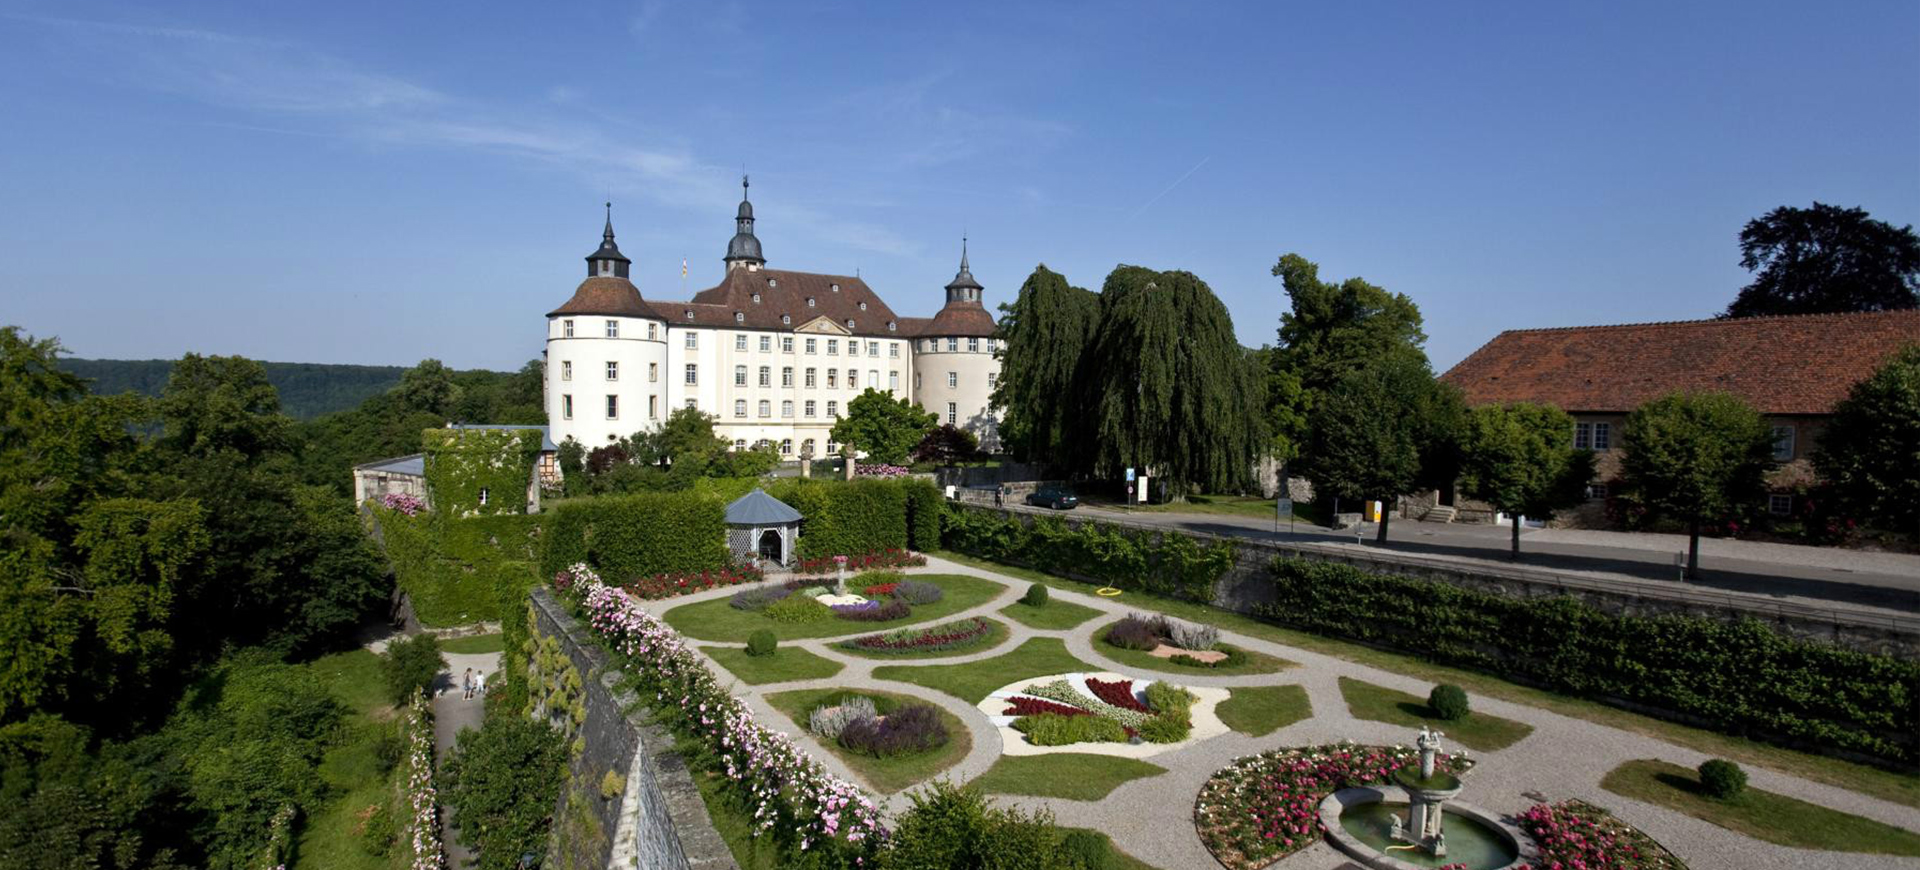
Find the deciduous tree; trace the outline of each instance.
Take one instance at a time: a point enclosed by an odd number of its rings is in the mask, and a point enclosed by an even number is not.
[[[1885,310],[1920,307],[1920,239],[1910,225],[1898,228],[1870,217],[1864,209],[1839,207],[1816,202],[1808,209],[1783,206],[1749,222],[1740,233],[1741,266],[1756,275],[1725,311],[1727,317]]]
[[[951,424],[944,424],[929,431],[913,450],[914,461],[946,464],[973,459],[978,455],[978,439],[970,432]]]
[[[1548,520],[1558,511],[1582,502],[1594,469],[1593,451],[1572,447],[1573,420],[1555,407],[1526,403],[1508,405],[1488,405],[1473,409],[1468,418],[1462,446],[1462,490],[1468,497],[1484,501],[1513,518],[1511,545],[1513,559],[1520,556],[1520,517]]]
[[[1348,372],[1317,400],[1310,419],[1310,435],[1304,459],[1305,474],[1321,493],[1343,498],[1382,501],[1383,508],[1376,539],[1383,544],[1387,539],[1390,513],[1397,496],[1413,491],[1420,482],[1423,441],[1431,426],[1421,417],[1444,404],[1432,396],[1438,388],[1424,362],[1404,358]]]
[[[1010,453],[1023,460],[1068,464],[1084,442],[1087,407],[1080,383],[1082,359],[1095,341],[1100,315],[1100,298],[1090,291],[1070,286],[1064,276],[1047,269],[1043,263],[1027,278],[1012,305],[1002,305],[997,336],[1005,347],[1000,352],[1001,370],[991,403],[1003,412],[999,432]]]
[[[864,452],[871,463],[905,464],[911,450],[935,424],[936,415],[924,411],[904,397],[896,399],[890,394],[870,387],[847,403],[845,416],[838,421],[831,431],[831,439]]]
[[[1835,406],[1833,419],[1821,435],[1813,462],[1849,508],[1887,528],[1901,529],[1920,538],[1920,345],[1911,345],[1850,391],[1848,396]]]
[[[1699,575],[1699,535],[1702,524],[1722,519],[1739,506],[1754,504],[1765,494],[1764,475],[1772,465],[1773,436],[1759,414],[1737,397],[1724,393],[1674,393],[1644,404],[1628,416],[1622,434],[1622,480],[1628,492],[1655,514],[1685,522],[1689,533],[1688,578]]]

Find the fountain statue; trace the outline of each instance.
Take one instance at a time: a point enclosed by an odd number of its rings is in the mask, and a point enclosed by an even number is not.
[[[1443,806],[1446,801],[1457,796],[1461,789],[1460,779],[1450,774],[1436,770],[1436,759],[1444,733],[1423,726],[1416,742],[1419,752],[1419,774],[1416,780],[1405,767],[1396,773],[1396,782],[1406,790],[1409,797],[1408,813],[1405,821],[1395,815],[1389,834],[1392,839],[1422,850],[1437,858],[1444,857],[1446,853],[1445,837],[1442,831]]]

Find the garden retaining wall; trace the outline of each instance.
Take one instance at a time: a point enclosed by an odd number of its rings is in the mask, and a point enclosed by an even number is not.
[[[1767,599],[1584,577],[1512,566],[1455,565],[1387,551],[1257,540],[1181,530],[1123,520],[1048,513],[1070,525],[1098,522],[1155,534],[1182,534],[1204,543],[1225,542],[1235,547],[1235,564],[1215,586],[1212,605],[1251,615],[1259,605],[1275,603],[1275,592],[1267,565],[1279,556],[1340,563],[1371,572],[1424,579],[1514,598],[1570,596],[1608,614],[1641,616],[1682,615],[1722,619],[1748,617],[1762,621],[1785,636],[1828,643],[1848,649],[1908,659],[1920,659],[1920,633],[1897,621],[1874,625],[1869,616],[1853,621],[1851,614],[1771,602]],[[1030,524],[1039,514],[970,503],[967,508],[1005,513]]]
[[[610,656],[544,587],[530,593],[537,632],[556,639],[584,680],[586,717],[579,734],[584,745],[572,757],[567,785],[562,788],[555,814],[555,832],[579,819],[584,827],[612,835],[578,838],[563,853],[557,836],[545,866],[581,870],[588,867],[627,870],[737,870],[738,866],[714,826],[684,760],[672,751],[672,738],[661,727],[646,724],[646,712],[632,693],[619,687],[625,675],[611,666]],[[609,771],[625,777],[624,792],[615,798],[602,797],[601,788]]]

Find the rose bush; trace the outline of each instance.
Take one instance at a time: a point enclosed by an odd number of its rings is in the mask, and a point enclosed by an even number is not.
[[[663,599],[723,587],[762,582],[765,578],[762,571],[753,565],[731,565],[724,568],[710,570],[661,573],[628,581],[623,588],[637,597],[650,600]]]

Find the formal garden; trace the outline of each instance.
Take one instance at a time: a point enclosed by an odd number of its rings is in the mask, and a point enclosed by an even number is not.
[[[1278,602],[1238,613],[1210,606],[1214,585],[1239,563],[1227,544],[941,505],[906,480],[792,484],[784,496],[811,505],[795,567],[772,575],[732,564],[719,539],[719,501],[691,493],[571,501],[521,527],[440,539],[477,541],[551,590],[621,662],[656,719],[677,735],[716,827],[742,866],[1326,867],[1445,844],[1421,866],[1508,867],[1894,866],[1920,854],[1920,781],[1910,774],[1919,670],[1910,663],[1784,638],[1757,624],[1604,615],[1570,602],[1512,600],[1335,565],[1278,560],[1261,569]],[[403,535],[433,520],[394,513],[380,520]],[[446,559],[426,575],[461,583],[459,559]],[[1856,760],[1787,748],[1813,739]],[[494,585],[495,608],[513,607],[509,583]],[[1434,829],[1422,835],[1415,807],[1431,805]],[[1415,737],[1439,747],[1424,766]]]

